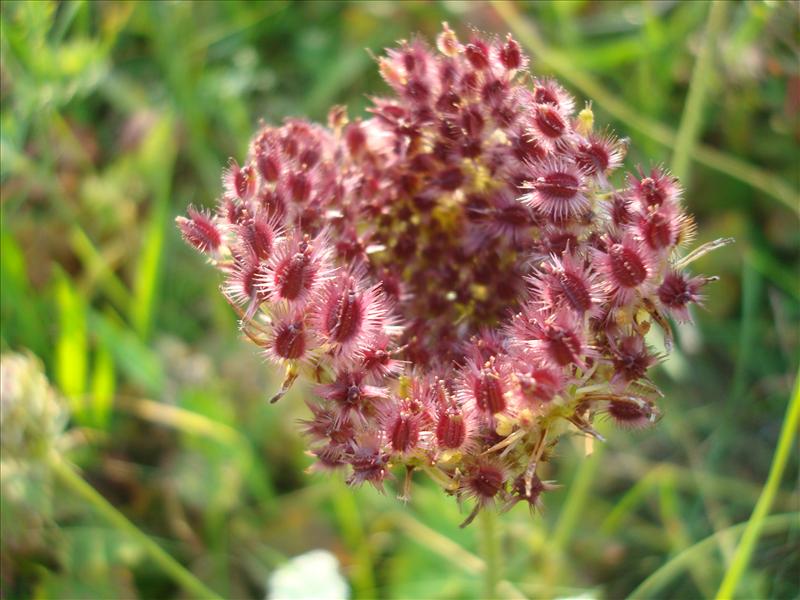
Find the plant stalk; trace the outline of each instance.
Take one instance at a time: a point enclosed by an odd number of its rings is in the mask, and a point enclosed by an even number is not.
[[[150,557],[160,566],[164,573],[172,579],[194,598],[221,600],[220,596],[207,587],[198,579],[130,521],[89,484],[75,472],[75,470],[56,454],[52,454],[48,459],[48,463],[53,473],[64,486],[90,504],[109,524],[138,542]]]
[[[501,569],[502,557],[502,548],[497,516],[492,506],[480,511],[478,519],[480,523],[482,555],[485,563],[485,599],[492,600],[498,598],[498,587],[502,577]]]

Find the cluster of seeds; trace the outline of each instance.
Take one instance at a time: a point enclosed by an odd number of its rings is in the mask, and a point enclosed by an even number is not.
[[[349,468],[349,483],[369,482],[379,488],[393,472],[403,473],[402,496],[407,498],[414,470],[426,472],[450,494],[477,500],[467,522],[483,507],[497,503],[506,509],[523,500],[534,508],[550,485],[538,477],[558,438],[569,431],[599,437],[591,423],[602,414],[625,426],[643,426],[656,420],[658,391],[646,374],[659,358],[644,341],[652,322],[661,327],[669,348],[669,317],[687,322],[690,305],[701,300],[701,288],[714,278],[687,275],[684,267],[703,253],[726,242],[720,239],[680,258],[680,248],[694,236],[694,223],[682,210],[678,182],[662,168],[629,175],[622,189],[612,187],[608,175],[623,163],[625,144],[608,133],[595,133],[589,106],[576,115],[574,99],[555,81],[531,77],[517,41],[475,35],[464,45],[445,24],[434,51],[422,41],[403,42],[378,61],[381,73],[394,95],[373,99],[370,119],[349,121],[343,107],[332,108],[327,127],[291,119],[280,127],[263,127],[252,141],[243,167],[233,160],[223,176],[224,192],[214,215],[192,209],[177,221],[184,237],[224,273],[223,293],[241,316],[241,330],[287,373],[276,401],[300,375],[315,383],[310,417],[304,424],[318,468]]]

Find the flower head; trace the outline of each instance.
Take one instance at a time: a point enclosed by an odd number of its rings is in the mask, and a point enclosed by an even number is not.
[[[297,306],[301,306],[314,296],[315,292],[329,279],[331,272],[329,263],[330,251],[324,236],[312,239],[310,235],[299,233],[282,241],[275,250],[271,258],[259,272],[257,283],[265,296]]]
[[[686,275],[684,266],[721,241],[681,257],[677,254],[694,232],[693,220],[683,210],[679,182],[662,167],[630,175],[619,190],[609,183],[625,157],[626,145],[608,132],[595,133],[590,104],[575,117],[575,99],[555,80],[529,77],[527,58],[513,37],[497,38],[476,33],[463,41],[445,23],[433,49],[421,38],[403,41],[377,61],[389,96],[372,98],[368,116],[350,121],[343,107],[332,108],[327,127],[295,119],[257,131],[243,165],[232,160],[224,174],[221,200],[214,216],[192,209],[176,221],[186,241],[207,256],[226,278],[222,289],[240,315],[242,330],[271,360],[288,368],[278,399],[298,376],[314,381],[311,418],[303,423],[318,469],[349,468],[348,483],[382,486],[394,471],[403,471],[405,499],[414,469],[425,470],[452,495],[475,502],[467,523],[480,511],[498,503],[506,509],[522,501],[537,509],[551,485],[538,471],[563,431],[599,437],[591,422],[602,416],[628,428],[655,422],[659,395],[647,372],[658,360],[643,338],[653,324],[670,333],[666,314],[685,322],[709,277]]]

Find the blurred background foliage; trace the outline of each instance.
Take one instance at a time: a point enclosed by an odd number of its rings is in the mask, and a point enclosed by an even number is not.
[[[407,507],[370,489],[349,491],[335,478],[303,473],[309,462],[295,422],[306,414],[299,389],[273,407],[265,402],[278,383],[252,347],[237,338],[235,317],[219,294],[217,274],[181,242],[172,221],[190,202],[209,206],[220,191],[219,173],[230,155],[241,158],[259,119],[274,123],[291,114],[322,120],[331,104],[347,103],[351,116],[363,114],[368,95],[385,92],[370,54],[418,32],[432,39],[445,19],[465,38],[470,26],[502,34],[512,28],[533,56],[533,72],[558,76],[582,103],[592,96],[597,121],[632,139],[626,167],[670,162],[697,55],[704,43],[710,5],[704,2],[602,2],[589,0],[508,5],[471,2],[2,2],[1,18],[2,351],[32,352],[72,410],[65,454],[100,493],[214,590],[228,598],[264,597],[269,574],[292,556],[321,547],[337,555],[355,598],[471,598],[479,596],[481,562],[473,529],[457,529],[463,517],[454,501],[421,482]],[[700,242],[731,235],[738,243],[699,260],[695,270],[720,275],[694,328],[680,327],[678,349],[658,371],[666,415],[656,430],[615,433],[585,461],[583,440],[562,444],[554,473],[563,487],[547,496],[542,516],[518,508],[503,517],[504,572],[510,596],[622,598],[644,583],[636,597],[712,597],[736,551],[735,525],[748,521],[767,477],[800,357],[800,276],[798,3],[746,1],[731,4],[709,43],[711,61],[698,108],[699,144],[689,143],[686,203],[699,220]],[[128,536],[110,528],[91,507],[34,469],[20,477],[4,465],[1,598],[187,597]],[[794,450],[770,511],[791,516],[764,529],[737,589],[741,598],[799,598],[798,461]]]

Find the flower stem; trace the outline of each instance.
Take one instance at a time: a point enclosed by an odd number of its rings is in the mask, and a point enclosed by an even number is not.
[[[221,596],[212,591],[131,522],[90,485],[76,473],[74,469],[58,456],[54,454],[49,457],[48,463],[53,473],[63,485],[87,502],[114,527],[137,541],[147,553],[161,568],[164,572],[194,598],[199,598],[221,600]]]
[[[497,524],[497,517],[492,506],[480,511],[479,517],[481,534],[482,553],[485,564],[485,598],[491,600],[498,598],[497,590],[502,577],[501,571],[502,549],[500,535]]]

